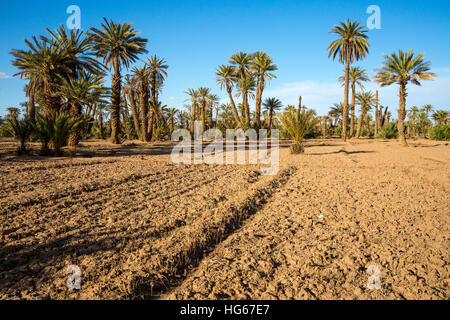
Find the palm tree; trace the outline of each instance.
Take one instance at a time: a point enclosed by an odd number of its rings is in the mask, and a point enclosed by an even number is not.
[[[241,121],[233,98],[232,91],[237,79],[236,78],[235,68],[233,66],[225,65],[220,65],[216,72],[216,76],[217,76],[216,80],[220,86],[221,90],[225,87],[229,97],[231,106],[236,124],[239,128],[241,125]]]
[[[432,80],[435,78],[435,74],[430,71],[431,62],[426,62],[424,58],[425,53],[422,53],[415,57],[412,50],[408,52],[399,50],[398,54],[394,52],[390,55],[385,55],[383,64],[375,76],[375,81],[382,86],[387,86],[395,83],[399,84],[399,101],[398,120],[399,140],[403,146],[408,146],[405,136],[405,129],[404,122],[406,115],[405,109],[407,92],[406,89],[407,84],[410,82],[416,85],[421,85],[420,80]]]
[[[429,117],[429,115],[432,111],[433,113],[434,107],[432,105],[428,104],[427,104],[422,107],[423,111],[427,114],[427,117]]]
[[[199,101],[200,97],[199,92],[198,90],[190,89],[189,88],[187,92],[186,90],[186,94],[190,96],[189,102],[190,100],[192,104],[190,110],[191,113],[190,130],[192,134],[194,133],[194,129],[195,121],[197,120],[198,114],[197,115]]]
[[[250,123],[250,112],[249,107],[248,98],[249,91],[253,88],[254,90],[255,82],[250,70],[250,67],[253,61],[253,56],[244,52],[240,52],[233,55],[230,59],[230,63],[235,66],[237,74],[240,80],[238,82],[238,86],[241,92],[238,96],[242,95],[243,102],[245,123],[246,127],[249,127]]]
[[[273,117],[276,112],[282,108],[282,103],[279,99],[273,98],[268,98],[264,101],[263,106],[265,107],[265,111],[269,113],[269,130],[271,130],[273,126]]]
[[[39,41],[34,36],[32,41],[26,40],[25,41],[29,48],[28,50],[13,50],[10,52],[14,57],[13,65],[17,67],[20,71],[13,76],[20,76],[21,79],[29,79],[30,91],[38,88],[42,89],[40,96],[44,108],[47,114],[60,108],[61,102],[59,97],[56,93],[59,81],[63,75],[69,75],[73,72],[68,66],[68,57],[65,50],[54,42],[49,43],[44,40]],[[34,94],[29,98],[34,98]]]
[[[143,141],[146,142],[150,141],[148,124],[149,126],[149,71],[146,65],[142,66],[136,67],[131,70],[136,83],[139,99],[139,105],[141,112],[141,133],[140,135]]]
[[[179,112],[179,110],[175,108],[168,108],[167,111],[168,120],[171,132],[173,132],[175,125],[174,126],[175,117]]]
[[[203,87],[202,87],[198,89],[199,100],[201,104],[201,114],[202,128],[202,132],[205,133],[206,129],[206,109],[209,102],[210,97],[211,89]]]
[[[254,73],[257,79],[256,105],[255,110],[255,118],[254,122],[256,127],[259,128],[261,123],[260,116],[261,111],[262,95],[265,88],[266,82],[268,79],[269,81],[275,78],[277,78],[270,72],[278,70],[278,68],[269,57],[266,53],[258,51],[253,56],[253,60],[251,63],[251,69]]]
[[[362,128],[362,126],[364,119],[368,120],[366,116],[366,113],[373,107],[376,102],[376,98],[374,94],[372,92],[368,91],[369,92],[364,92],[356,94],[356,103],[361,106],[360,116],[359,116],[357,128],[356,136],[359,140],[361,134]],[[369,130],[369,134],[370,136],[370,132]]]
[[[139,110],[136,104],[136,98],[137,82],[135,77],[131,75],[126,75],[125,78],[126,87],[124,87],[124,90],[127,96],[130,103],[131,111],[133,119],[134,127],[135,130],[139,138],[142,139],[142,135],[141,126],[139,120]]]
[[[242,77],[237,84],[238,88],[238,93],[237,91],[236,97],[238,97],[242,96],[243,100],[242,104],[244,113],[245,126],[247,129],[250,125],[250,119],[249,98],[254,98],[254,94],[255,86],[256,85],[254,77],[251,75],[245,75],[243,79]]]
[[[438,110],[432,116],[437,125],[447,125],[447,124],[449,120],[449,116],[450,112],[448,111],[442,110]]]
[[[82,115],[83,105],[87,104],[100,97],[95,94],[95,90],[100,88],[104,81],[103,78],[82,71],[79,77],[71,78],[62,80],[62,84],[58,88],[58,93],[66,98],[70,111],[73,123],[77,123]],[[69,146],[78,146],[81,135],[81,129],[78,125],[71,133],[69,137]]]
[[[104,17],[104,23],[102,23],[102,30],[91,28],[91,35],[92,47],[96,53],[97,57],[103,57],[103,61],[106,67],[113,68],[111,107],[111,142],[119,145],[120,123],[121,82],[121,69],[123,66],[128,68],[130,64],[136,61],[140,53],[147,53],[146,46],[147,40],[138,36],[139,32],[132,27],[132,24],[122,23],[115,24],[112,20],[108,21]]]
[[[350,68],[350,64],[363,58],[365,58],[368,52],[369,42],[366,34],[367,30],[364,26],[360,26],[360,22],[348,20],[345,22],[341,22],[340,25],[335,25],[333,29],[329,32],[339,35],[339,38],[331,43],[328,48],[329,52],[329,58],[333,56],[333,61],[339,53],[339,62],[345,65],[344,94],[343,126],[343,132],[342,137],[345,142],[347,138],[347,130],[349,90]]]
[[[167,62],[162,58],[156,56],[156,55],[149,58],[147,58],[147,62],[150,76],[151,94],[152,101],[157,104],[158,100],[158,94],[159,90],[162,85],[162,83],[167,76],[167,69],[170,67],[166,64]]]
[[[335,126],[340,126],[342,129],[343,117],[343,113],[344,107],[342,102],[340,103],[335,103],[331,108],[329,112],[329,115],[333,118],[335,119]]]
[[[355,115],[356,93],[356,83],[360,88],[362,92],[364,89],[363,83],[370,80],[366,70],[360,67],[351,67],[349,71],[350,85],[352,92],[351,114],[350,125],[350,133],[349,138],[353,137],[354,133],[355,125]],[[339,80],[344,87],[345,85],[345,76],[340,76]]]

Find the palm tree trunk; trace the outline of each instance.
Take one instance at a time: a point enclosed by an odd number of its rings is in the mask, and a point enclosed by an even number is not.
[[[135,132],[137,133],[139,138],[142,139],[142,134],[141,127],[139,121],[139,116],[136,104],[135,95],[135,93],[133,89],[131,88],[129,88],[129,96],[130,104],[133,120]]]
[[[348,120],[349,108],[349,82],[350,60],[350,52],[351,51],[347,50],[346,64],[345,69],[345,77],[344,98],[343,118],[342,129],[342,138],[344,142],[347,140],[347,130],[348,126],[347,124]]]
[[[259,76],[257,89],[256,98],[255,113],[255,117],[254,122],[256,127],[259,128],[261,124],[260,116],[261,112],[262,94],[263,94],[264,86],[264,78],[261,76]]]
[[[114,144],[120,144],[120,114],[121,92],[121,76],[119,66],[119,61],[117,56],[114,62],[114,73],[112,79],[112,86],[111,121],[111,142]]]
[[[365,119],[366,129],[368,133],[368,137],[370,138],[371,136],[370,124],[368,116],[368,114],[366,111],[365,115]]]
[[[247,91],[243,93],[243,102],[244,108],[245,120],[246,128],[249,128],[250,124],[250,117],[249,108],[248,99],[248,95]]]
[[[227,85],[227,91],[230,101],[230,102],[235,120],[238,128],[241,127],[241,123],[239,115],[232,95],[232,90],[230,85],[228,83]]]
[[[206,102],[202,102],[202,107],[201,114],[202,120],[201,118],[202,122],[202,134],[204,134],[206,130]]]
[[[378,111],[379,103],[379,94],[377,89],[376,94],[376,98],[375,121],[375,137],[379,136],[378,135],[380,121],[379,120],[380,116],[379,115],[379,109]]]
[[[399,97],[400,97],[399,102],[398,119],[399,141],[402,146],[408,146],[405,135],[405,127],[404,122],[406,115],[405,104],[406,106],[406,97],[407,95],[406,90],[406,86],[405,82],[400,84],[400,88]]]
[[[355,83],[352,83],[352,99],[351,112],[350,131],[349,138],[351,138],[354,136],[355,122],[355,112],[356,94],[356,87]]]
[[[365,111],[364,113],[364,108],[365,107],[361,106],[361,111],[360,115],[358,119],[357,130],[356,134],[356,138],[359,139],[361,134],[362,129],[362,125],[364,117]]]
[[[102,139],[104,139],[103,121],[103,118],[102,111],[100,111],[98,118],[98,123],[100,135],[101,140]]]
[[[271,130],[273,125],[273,110],[271,109],[269,113],[269,130]]]
[[[76,147],[79,143],[80,138],[81,134],[81,131],[79,127],[76,127],[71,133],[68,140],[68,145],[72,147]],[[78,103],[71,103],[71,116],[73,121],[76,121],[81,115],[82,108],[80,104]]]
[[[35,121],[35,116],[36,118],[35,111],[35,105],[34,96],[34,92],[30,92],[29,96],[28,109],[28,116],[30,120],[34,123]]]
[[[147,142],[149,141],[148,122],[149,122],[148,115],[148,88],[147,83],[143,82],[140,84],[139,93],[139,102],[142,114],[141,135],[142,141]],[[135,112],[132,113],[135,114]]]

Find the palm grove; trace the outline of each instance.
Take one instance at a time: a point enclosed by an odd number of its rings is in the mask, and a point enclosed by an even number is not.
[[[375,106],[374,136],[386,135],[386,131],[397,130],[401,144],[407,145],[405,134],[424,132],[433,126],[422,124],[432,111],[432,106],[426,106],[426,111],[414,111],[413,121],[408,121],[405,127],[407,85],[411,83],[417,85],[423,80],[432,80],[434,76],[423,54],[415,55],[411,52],[400,51],[385,57],[383,64],[374,77],[376,83],[382,86],[395,84],[399,86],[398,128],[391,123],[388,108],[379,105],[379,95],[364,90],[364,83],[370,80],[366,70],[352,64],[365,58],[369,51],[369,41],[366,28],[355,21],[348,20],[335,26],[330,32],[339,36],[328,48],[330,57],[345,65],[344,75],[338,78],[344,88],[344,102],[336,104],[326,117],[317,117],[315,111],[302,105],[301,98],[298,107],[291,105],[284,109],[280,99],[273,98],[263,99],[264,91],[279,69],[267,53],[259,51],[251,54],[239,52],[231,56],[228,64],[218,65],[215,75],[218,85],[226,94],[228,103],[220,103],[220,98],[209,88],[203,87],[186,90],[186,104],[183,111],[163,105],[159,98],[168,74],[168,63],[156,55],[142,58],[147,52],[147,39],[140,37],[140,32],[129,23],[115,23],[105,18],[100,28],[91,28],[87,33],[80,30],[68,30],[62,26],[56,31],[46,30],[46,35],[26,40],[27,50],[12,50],[13,64],[19,71],[16,75],[28,81],[25,90],[28,100],[26,106],[26,118],[19,119],[17,110],[11,107],[7,120],[8,132],[20,141],[19,152],[26,152],[25,142],[30,139],[38,139],[42,143],[41,154],[55,153],[60,155],[64,146],[76,147],[81,139],[94,135],[102,139],[109,136],[112,143],[119,144],[124,139],[139,139],[145,142],[168,139],[175,128],[189,128],[193,133],[195,121],[200,121],[204,130],[215,127],[224,130],[230,128],[281,129],[283,136],[296,140],[292,151],[303,152],[302,140],[308,135],[317,136],[339,135],[345,140],[350,137],[359,138],[364,132],[370,136],[372,122],[369,113]],[[436,127],[448,134],[448,112],[436,111],[433,115]],[[111,72],[111,89],[105,86],[107,73]],[[356,119],[356,108],[359,104],[361,113]],[[416,125],[416,118],[422,120],[421,125]],[[137,61],[141,64],[131,68]]]

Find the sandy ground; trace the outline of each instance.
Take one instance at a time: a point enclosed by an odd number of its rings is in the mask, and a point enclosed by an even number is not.
[[[143,298],[184,299],[449,299],[449,232],[450,150],[447,142],[411,141],[411,148],[402,148],[394,141],[364,140],[347,143],[329,139],[308,141],[306,155],[292,156],[284,146],[281,150],[281,168],[276,176],[261,176],[258,165],[173,165],[170,159],[171,145],[130,143],[117,147],[99,141],[85,142],[73,158],[18,158],[12,155],[14,144],[8,140],[0,141],[1,188],[0,195],[0,299],[138,299]],[[69,265],[78,265],[82,272],[82,290],[68,290],[66,284]],[[376,275],[367,273],[379,269],[380,289],[368,286]]]

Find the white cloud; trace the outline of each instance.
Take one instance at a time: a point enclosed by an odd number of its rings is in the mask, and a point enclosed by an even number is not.
[[[169,100],[175,100],[175,97],[170,97]]]
[[[329,82],[310,80],[284,84],[272,89],[267,89],[264,93],[265,98],[270,97],[277,97],[286,105],[291,104],[298,105],[299,96],[302,96],[303,104],[318,111],[319,114],[326,114],[331,106],[335,103],[343,101],[344,95],[344,91],[338,82]],[[429,103],[439,109],[450,109],[450,68],[443,68],[435,71],[440,75],[433,81],[423,81],[422,86],[418,86],[410,84],[408,87],[407,108],[414,105],[421,106]],[[396,85],[381,88],[372,82],[366,85],[366,90],[379,91],[380,103],[384,106],[389,106],[392,113],[396,112],[398,104],[398,86]]]
[[[0,72],[0,79],[8,79],[9,77],[6,73],[2,72]]]

